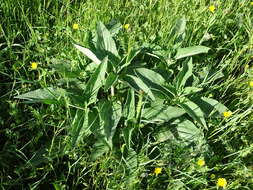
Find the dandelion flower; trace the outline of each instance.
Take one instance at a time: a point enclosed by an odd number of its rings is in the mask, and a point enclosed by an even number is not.
[[[209,10],[213,13],[215,12],[215,8],[216,9],[214,5],[210,5],[212,6],[209,6]]]
[[[231,116],[232,114],[232,112],[230,111],[227,111],[223,112],[224,119],[225,118],[227,118]]]
[[[131,24],[126,24],[124,25],[123,26],[124,29],[129,29],[130,25]]]
[[[250,87],[253,87],[253,81],[250,81],[249,84]]]
[[[72,28],[75,30],[79,29],[79,25],[75,23],[76,24],[73,24]]]
[[[222,188],[226,187],[227,183],[226,179],[224,178],[218,178],[217,183],[218,188],[219,187],[224,187]]]
[[[162,169],[163,168],[155,168],[154,171],[154,173],[156,176],[161,173]]]
[[[200,158],[197,162],[198,165],[200,166],[204,166],[205,164],[205,160],[201,159]]]
[[[31,68],[32,70],[36,70],[38,66],[38,63],[36,62],[32,62],[31,64]]]

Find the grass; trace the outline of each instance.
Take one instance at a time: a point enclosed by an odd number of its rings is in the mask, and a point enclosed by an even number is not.
[[[101,2],[92,0],[82,1],[59,0],[54,1],[2,0],[0,4],[0,134],[0,189],[7,189],[148,189],[218,189],[216,183],[218,178],[225,178],[227,182],[226,190],[253,189],[253,147],[252,114],[253,89],[248,83],[253,80],[252,49],[253,45],[252,20],[253,7],[248,0],[232,1],[178,0],[164,1],[166,0],[115,1],[105,0]],[[170,51],[174,46],[170,33],[177,20],[183,17],[187,19],[185,39],[180,46],[184,47],[202,45],[212,48],[207,54],[193,56],[193,71],[196,76],[204,76],[204,69],[211,68],[215,72],[222,73],[221,77],[204,86],[200,94],[206,97],[211,96],[226,106],[233,113],[231,117],[206,118],[208,130],[204,129],[193,121],[203,134],[202,138],[195,139],[190,144],[172,137],[167,128],[173,123],[169,122],[159,126],[150,124],[146,125],[136,116],[137,121],[127,121],[120,120],[113,141],[116,148],[93,160],[90,158],[95,148],[97,135],[84,135],[76,146],[71,147],[71,131],[86,116],[79,116],[80,109],[69,103],[69,99],[65,97],[62,104],[45,104],[41,103],[27,104],[13,97],[36,89],[60,85],[72,86],[69,77],[50,66],[59,60],[65,64],[71,63],[71,71],[85,70],[90,61],[74,48],[73,43],[80,44],[85,47],[90,47],[89,39],[99,20],[106,24],[115,18],[122,24],[130,24],[129,29],[121,31],[116,40],[123,55],[129,56],[131,48],[145,44],[154,44]],[[129,149],[120,128],[135,126],[137,122],[138,129],[132,133],[132,148]],[[145,67],[151,69],[158,61],[144,56],[135,59],[147,63]],[[87,107],[93,113],[106,108],[99,104],[93,104]],[[115,87],[115,97],[125,103],[126,93],[118,91]],[[140,102],[141,93],[134,92],[135,106]],[[175,77],[182,61],[171,67]],[[87,82],[92,74],[84,71],[82,81]],[[37,70],[31,70],[30,66],[31,62],[39,62]],[[198,166],[197,162],[200,158],[206,161],[204,166]],[[154,168],[162,168],[161,174],[154,175]],[[140,106],[145,105],[148,100],[144,95]],[[209,11],[210,4],[216,7],[214,13]],[[80,26],[76,31],[72,27],[74,22]]]

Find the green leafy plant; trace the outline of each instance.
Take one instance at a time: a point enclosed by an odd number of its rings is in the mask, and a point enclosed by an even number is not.
[[[203,76],[194,73],[194,64],[192,56],[208,52],[209,48],[202,46],[182,47],[185,34],[186,20],[183,18],[178,20],[170,35],[171,42],[166,49],[154,44],[145,43],[140,46],[130,46],[127,52],[119,44],[117,36],[124,32],[120,23],[106,26],[99,22],[90,42],[90,48],[86,48],[76,44],[73,45],[92,61],[85,66],[72,68],[59,60],[55,60],[51,67],[63,76],[58,86],[44,88],[18,95],[14,98],[22,99],[28,102],[40,102],[48,104],[61,104],[70,108],[72,116],[71,124],[67,132],[70,139],[68,146],[68,151],[81,145],[83,141],[94,140],[91,159],[98,159],[101,155],[111,152],[120,158],[124,157],[127,165],[128,160],[135,160],[138,149],[138,139],[142,139],[142,130],[151,125],[157,132],[152,135],[156,144],[171,139],[175,139],[186,142],[191,142],[203,137],[203,131],[209,129],[205,118],[218,117],[228,108],[214,99],[205,97],[205,90],[209,84],[218,78],[218,74],[206,69]]]

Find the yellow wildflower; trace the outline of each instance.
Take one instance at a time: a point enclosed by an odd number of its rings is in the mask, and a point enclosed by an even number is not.
[[[216,175],[215,174],[211,174],[210,177],[211,179],[215,179]]]
[[[215,8],[216,9],[214,5],[210,5],[212,6],[209,6],[209,10],[213,13],[215,12]]]
[[[223,112],[224,119],[225,118],[227,118],[231,116],[232,114],[232,112],[230,111],[227,111]]]
[[[131,24],[126,24],[124,25],[123,26],[124,29],[129,29],[130,25]]]
[[[162,169],[163,168],[155,168],[154,171],[154,173],[156,176],[161,173]]]
[[[250,87],[253,87],[253,81],[250,81],[249,84]]]
[[[224,187],[222,188],[226,187],[227,183],[226,179],[224,178],[218,178],[217,183],[218,188],[219,187]]]
[[[214,97],[213,96],[213,94],[211,93],[207,96],[210,98]]]
[[[36,70],[38,66],[38,63],[36,62],[32,62],[31,64],[31,68],[32,70]]]
[[[200,166],[204,166],[205,164],[205,160],[201,159],[200,158],[197,162],[198,165]]]
[[[79,29],[79,25],[75,23],[76,24],[73,24],[72,28],[75,30]]]
[[[249,3],[251,4],[249,5],[253,5],[253,1]]]

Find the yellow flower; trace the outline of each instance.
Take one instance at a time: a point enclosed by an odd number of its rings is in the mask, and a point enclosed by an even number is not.
[[[75,30],[79,29],[79,25],[75,23],[76,24],[73,24],[72,28]]]
[[[200,158],[197,162],[198,165],[200,166],[204,166],[205,164],[205,160],[201,159]]]
[[[154,172],[156,176],[161,173],[162,169],[163,168],[156,168],[155,167]]]
[[[217,183],[218,188],[219,187],[224,187],[222,188],[226,187],[227,183],[226,179],[224,178],[218,178]]]
[[[129,29],[130,25],[131,24],[126,24],[124,25],[123,26],[124,29]]]
[[[213,13],[215,12],[215,8],[216,9],[214,5],[210,5],[212,6],[209,6],[209,10]]]
[[[214,97],[213,96],[213,94],[211,93],[207,96],[210,98]]]
[[[227,118],[231,116],[232,114],[232,112],[230,111],[227,111],[223,112],[224,119],[225,118]]]
[[[38,63],[36,62],[32,62],[31,64],[31,68],[32,70],[36,70],[38,65]]]
[[[253,81],[250,81],[249,84],[250,87],[253,87]]]
[[[249,3],[251,4],[249,5],[253,5],[253,1]]]
[[[215,174],[211,174],[210,177],[211,179],[215,179],[216,175]]]

